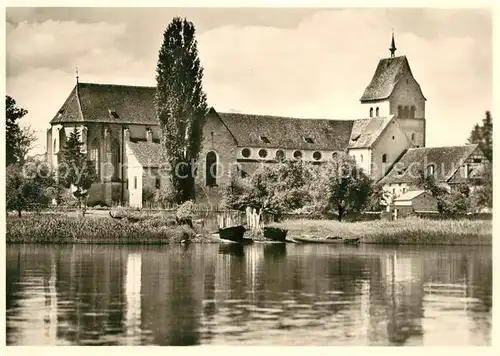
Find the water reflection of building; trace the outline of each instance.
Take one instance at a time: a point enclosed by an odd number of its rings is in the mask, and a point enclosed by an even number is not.
[[[387,254],[383,257],[382,266],[384,286],[387,298],[387,315],[388,319],[387,330],[388,341],[392,344],[397,344],[401,345],[411,343],[421,344],[423,331],[421,321],[423,314],[422,310],[423,300],[423,294],[422,289],[424,281],[423,264],[423,260],[420,256],[413,254],[404,254],[394,251],[393,253]]]
[[[251,299],[254,299],[256,290],[259,270],[263,262],[264,256],[264,250],[265,246],[251,246],[246,250],[245,257],[245,264],[247,291],[250,295]]]
[[[490,309],[485,304],[483,300],[477,297],[476,291],[482,289],[482,283],[478,283],[481,278],[472,266],[480,267],[482,262],[479,258],[472,263],[474,255],[454,252],[447,252],[434,254],[433,258],[429,258],[428,262],[432,268],[424,286],[424,301],[423,305],[424,315],[423,323],[424,335],[424,341],[426,345],[445,345],[450,346],[483,345],[491,343],[491,324],[482,322],[491,320]],[[491,267],[490,261],[490,268],[479,272],[488,273]]]
[[[46,291],[45,295],[46,301],[46,319],[45,317],[46,325],[47,340],[51,346],[52,345],[56,344],[57,338],[57,312],[58,314],[57,305],[57,296],[56,283],[57,279],[56,268],[56,263],[54,254],[52,252],[51,256],[50,271],[50,276],[46,284]]]
[[[136,341],[135,339],[140,336],[141,322],[141,263],[142,259],[140,253],[129,253],[127,257],[126,274],[124,281],[124,286],[126,301],[126,315],[125,319],[126,331],[126,339],[128,345],[133,345]]]

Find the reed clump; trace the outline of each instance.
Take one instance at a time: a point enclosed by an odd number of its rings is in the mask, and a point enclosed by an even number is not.
[[[179,243],[183,241],[198,242],[211,242],[211,236],[204,234],[199,234],[187,225],[175,225],[172,220],[157,216],[133,222],[126,218],[121,220],[98,217],[78,217],[54,214],[27,214],[22,217],[6,216],[6,243],[71,244],[77,243],[88,244],[160,244]]]
[[[358,222],[341,222],[329,220],[289,220],[275,225],[289,230],[288,237],[308,235],[314,237],[323,238],[329,236],[340,236],[346,238],[360,238],[361,242],[377,244],[411,244],[442,245],[492,245],[492,220],[470,220],[466,219],[456,220],[431,220],[411,217],[394,221],[381,220]]]

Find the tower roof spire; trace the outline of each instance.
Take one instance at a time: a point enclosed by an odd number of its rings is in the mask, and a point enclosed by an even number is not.
[[[79,73],[78,66],[76,66],[76,77],[77,85],[79,82]]]
[[[395,56],[395,52],[397,48],[396,49],[394,35],[394,29],[392,32],[392,38],[390,51],[391,53],[391,58],[394,58]]]

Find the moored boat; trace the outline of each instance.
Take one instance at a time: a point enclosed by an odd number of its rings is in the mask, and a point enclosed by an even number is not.
[[[233,226],[219,229],[219,235],[220,239],[225,240],[232,242],[243,243],[247,243],[254,242],[250,239],[246,239],[244,238],[244,234],[246,230],[244,226],[239,225],[237,226]]]
[[[297,242],[299,243],[320,244],[356,244],[360,242],[360,238],[349,238],[335,237],[319,238],[297,237],[292,238]]]
[[[280,228],[274,227],[264,227],[264,237],[271,240],[276,241],[285,242],[288,230]]]

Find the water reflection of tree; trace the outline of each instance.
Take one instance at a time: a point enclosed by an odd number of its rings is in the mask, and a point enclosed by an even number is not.
[[[184,345],[194,345],[199,343],[199,327],[200,322],[202,290],[197,290],[196,285],[203,287],[203,262],[198,255],[193,253],[194,249],[189,248],[182,251],[177,248],[169,246],[156,253],[149,253],[147,257],[143,259],[144,276],[143,281],[144,287],[143,302],[143,328],[151,331],[152,343],[159,345],[179,346]]]
[[[10,246],[6,250],[6,275],[6,309],[7,319],[9,318],[17,319],[20,313],[18,306],[18,297],[21,290],[21,276],[22,266],[24,259],[20,252],[21,246],[16,245],[14,246]],[[19,328],[15,327],[6,320],[6,342],[8,346],[14,342],[14,335],[19,332]]]

